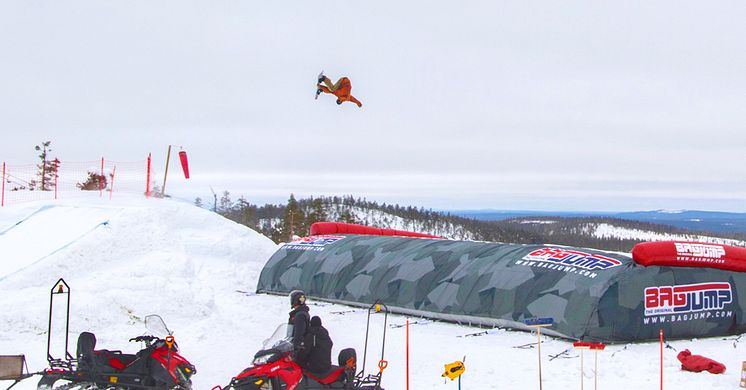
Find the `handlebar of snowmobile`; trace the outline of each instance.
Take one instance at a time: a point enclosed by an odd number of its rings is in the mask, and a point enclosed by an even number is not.
[[[145,335],[143,336],[139,336],[129,339],[130,342],[143,342],[157,340],[160,338],[153,336],[149,335]]]

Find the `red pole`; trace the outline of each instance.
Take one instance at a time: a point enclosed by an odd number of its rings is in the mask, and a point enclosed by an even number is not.
[[[406,323],[406,390],[409,390],[409,321],[407,318]]]
[[[58,160],[55,160],[55,170],[54,174],[55,174],[54,180],[55,194],[55,200],[59,199],[58,198],[58,180],[59,164]]]
[[[660,389],[663,390],[663,339],[664,341],[663,335],[663,331],[661,328],[659,332],[660,338]]]
[[[114,182],[116,169],[116,166],[114,166],[111,178],[110,193],[110,201],[112,198],[114,186]]]
[[[4,205],[4,201],[5,181],[6,164],[7,163],[3,162],[2,175],[2,189],[0,197],[0,207],[3,207]]]
[[[147,167],[146,188],[146,198],[150,198],[150,186],[151,166],[151,153],[149,153],[147,160]]]
[[[101,163],[101,178],[99,181],[100,193],[100,197],[102,197],[103,193],[103,183],[105,179],[104,172],[104,159],[102,156]]]

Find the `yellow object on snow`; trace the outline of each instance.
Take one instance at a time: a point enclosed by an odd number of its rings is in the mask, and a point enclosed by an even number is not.
[[[461,361],[455,361],[457,362],[450,363],[445,365],[445,371],[442,375],[442,377],[447,377],[453,380],[457,378],[462,375],[465,371],[465,364]]]

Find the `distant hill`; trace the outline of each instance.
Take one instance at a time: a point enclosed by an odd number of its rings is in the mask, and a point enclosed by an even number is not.
[[[485,221],[497,221],[515,218],[545,216],[553,216],[567,218],[592,217],[600,217],[615,218],[634,221],[640,221],[668,225],[692,231],[733,234],[746,236],[746,213],[738,213],[703,211],[690,210],[674,211],[659,210],[651,211],[623,212],[614,213],[604,212],[557,212],[535,211],[511,211],[489,210],[461,210],[450,212],[453,214]]]
[[[410,206],[383,204],[349,196],[296,199],[291,195],[286,205],[273,205],[255,206],[243,199],[233,203],[225,193],[217,211],[225,217],[253,228],[276,242],[287,242],[294,236],[307,235],[311,224],[320,221],[336,221],[434,234],[448,239],[530,244],[552,244],[628,252],[636,243],[653,240],[682,240],[711,242],[742,246],[746,246],[743,235],[689,230],[670,225],[647,221],[608,216],[601,213],[593,215],[586,213],[503,212],[498,211],[460,212],[441,212]]]

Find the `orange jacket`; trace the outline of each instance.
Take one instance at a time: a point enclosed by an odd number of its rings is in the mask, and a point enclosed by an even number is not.
[[[338,88],[333,91],[324,86],[319,87],[323,92],[328,93],[334,94],[339,100],[343,102],[348,101],[352,102],[361,107],[362,103],[355,98],[355,97],[351,95],[351,88],[352,88],[350,80],[346,77],[342,77],[338,82]]]

